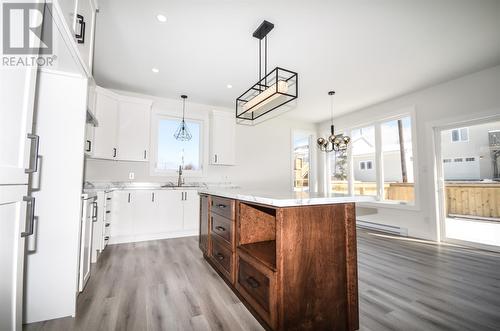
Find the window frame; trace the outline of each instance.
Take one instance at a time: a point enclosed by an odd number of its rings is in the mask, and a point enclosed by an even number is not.
[[[461,127],[457,128],[454,128],[450,130],[450,137],[451,143],[460,143],[469,142],[470,138],[469,133],[470,135],[469,128],[470,127]],[[458,140],[453,140],[453,132],[456,131],[458,132]],[[467,137],[467,139],[463,139],[462,130],[465,130]]]
[[[420,210],[420,199],[419,195],[420,189],[418,167],[418,159],[416,117],[414,105],[395,112],[388,116],[381,116],[373,121],[360,123],[355,125],[349,126],[341,131],[348,135],[354,130],[361,129],[370,126],[375,126],[375,158],[373,166],[376,174],[377,194],[374,201],[368,202],[361,202],[357,205],[363,207],[381,207],[397,209],[414,210]],[[391,121],[401,119],[409,116],[411,123],[412,144],[413,164],[414,188],[414,201],[410,202],[390,200],[383,200],[384,194],[382,144],[382,137],[381,130],[382,124]],[[348,194],[354,196],[354,174],[352,148],[352,143],[348,145],[348,164],[349,170],[348,179]],[[327,182],[328,192],[331,192],[331,179],[328,175]]]
[[[150,150],[150,176],[167,177],[178,177],[178,170],[162,170],[157,168],[156,165],[158,161],[157,148],[158,150],[158,128],[160,120],[165,119],[182,121],[182,113],[177,111],[159,110],[152,113],[150,125],[151,125]],[[200,162],[201,170],[183,170],[183,178],[199,178],[206,177],[207,173],[208,159],[208,146],[206,146],[206,142],[208,142],[208,116],[204,116],[193,112],[184,117],[186,121],[195,122],[200,124],[199,158]]]

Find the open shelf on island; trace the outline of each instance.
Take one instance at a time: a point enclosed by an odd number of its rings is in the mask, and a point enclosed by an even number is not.
[[[258,242],[241,245],[237,248],[251,256],[267,267],[276,272],[276,241],[274,240],[268,241]]]

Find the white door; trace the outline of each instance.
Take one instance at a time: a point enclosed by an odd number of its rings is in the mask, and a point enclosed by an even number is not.
[[[96,116],[100,125],[94,129],[94,139],[93,158],[114,159],[118,156],[117,143],[118,104],[117,100],[98,91],[97,89],[96,96],[97,94],[96,105]]]
[[[159,205],[159,209],[158,213],[159,221],[158,221],[161,225],[162,232],[175,232],[183,230],[183,214],[182,195],[182,191],[174,190],[162,190],[156,198]]]
[[[133,203],[135,199],[133,191],[128,191],[124,190],[122,191],[117,191],[113,193],[112,219],[111,234],[110,239],[113,243],[121,237],[125,236],[129,236],[133,235]]]
[[[198,232],[199,226],[199,217],[200,205],[198,192],[194,190],[189,190],[184,192],[183,214],[183,229],[187,231],[193,230]]]
[[[147,161],[149,157],[150,117],[150,105],[146,104],[120,101],[119,106],[118,144],[118,149],[119,153],[118,157],[120,160],[137,161]]]
[[[94,212],[93,203],[89,200],[85,200],[83,207],[85,211],[82,213],[81,226],[80,256],[79,291],[82,292],[90,276],[91,268],[91,256],[92,242],[93,220]]]
[[[210,127],[211,131],[210,136],[211,136],[210,147],[211,154],[210,159],[210,163],[216,165],[233,165],[236,163],[235,154],[236,125],[234,116],[231,115],[224,112],[213,111],[212,115],[210,119],[211,123]]]
[[[27,202],[23,201],[23,197],[27,192],[27,185],[14,185],[12,186],[0,186],[0,263],[1,267],[0,288],[0,330],[22,330],[22,324],[23,273],[25,242],[23,231],[25,231],[26,215],[26,208]],[[33,208],[33,202],[29,202]],[[32,221],[32,215],[29,219]],[[33,211],[32,207],[30,215]]]
[[[0,184],[27,184],[29,172],[35,171],[36,166],[36,151],[37,137],[30,134],[32,130],[35,88],[37,72],[36,68],[17,67],[13,68],[0,67],[0,180]],[[30,152],[33,148],[33,156],[30,158]]]
[[[153,234],[158,232],[155,226],[153,216],[154,212],[153,207],[154,205],[152,201],[152,191],[146,190],[138,190],[133,193],[132,217],[133,219],[133,226],[132,230],[133,234],[138,236],[142,235]]]

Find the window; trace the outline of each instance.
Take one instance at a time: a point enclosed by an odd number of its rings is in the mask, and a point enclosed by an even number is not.
[[[469,157],[464,160],[467,162],[474,162],[475,161],[475,157]]]
[[[388,121],[381,124],[382,157],[383,167],[383,184],[384,200],[409,201],[414,201],[414,190],[412,142],[411,121],[411,117],[404,117],[399,119]]]
[[[451,138],[452,142],[467,142],[469,138],[469,132],[468,128],[458,128],[456,129],[452,129],[451,132]]]
[[[450,159],[443,159],[443,163],[450,163],[453,161]]]
[[[293,132],[293,163],[294,167],[293,172],[294,179],[293,180],[293,187],[294,191],[309,191],[310,173],[310,142],[311,134],[302,132]]]
[[[348,194],[348,181],[347,183],[348,175],[348,157],[347,151],[340,151],[336,152],[330,152],[330,169],[331,193]]]
[[[463,159],[461,158],[456,158],[455,157],[454,162],[458,163],[459,162],[463,162]]]
[[[179,141],[174,138],[174,134],[180,124],[180,119],[161,116],[157,122],[156,160],[155,161],[155,172],[162,173],[176,172],[181,165],[185,171],[193,173],[202,171],[202,153],[201,142],[202,122],[193,120],[186,119],[186,123],[189,130],[192,135],[192,139],[188,141]]]
[[[377,196],[376,171],[374,162],[370,161],[366,161],[367,159],[375,160],[375,126],[368,126],[361,128],[355,129],[351,131],[352,147],[352,155],[354,164],[359,163],[360,165],[359,169],[355,169],[354,174],[354,193],[357,195],[370,195]]]

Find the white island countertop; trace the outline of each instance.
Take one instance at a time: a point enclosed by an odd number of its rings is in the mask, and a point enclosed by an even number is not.
[[[353,196],[341,194],[331,194],[308,192],[279,191],[261,190],[250,190],[239,188],[202,188],[198,190],[200,194],[205,194],[223,197],[247,202],[251,202],[278,207],[288,207],[299,206],[316,205],[335,204],[357,202],[371,202],[375,200],[373,196]]]

